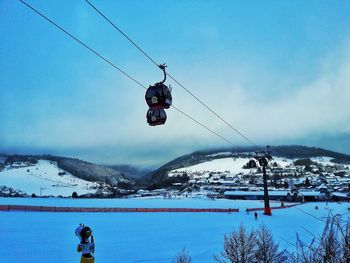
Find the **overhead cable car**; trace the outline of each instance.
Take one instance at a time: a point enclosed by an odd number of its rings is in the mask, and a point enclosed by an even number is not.
[[[164,72],[164,79],[160,82],[159,82],[148,88],[145,95],[145,99],[149,107],[146,115],[148,124],[151,126],[163,125],[166,121],[167,117],[165,111],[167,109],[171,106],[172,102],[171,88],[170,88],[163,83],[166,81],[166,73],[165,69],[166,65],[162,64],[158,66]]]
[[[159,108],[157,109],[149,109],[147,112],[147,116],[146,114],[148,124],[151,126],[162,125],[166,122],[167,116],[164,109]]]
[[[257,167],[257,163],[259,163],[259,165],[263,167],[268,165],[268,162],[272,160],[273,159],[271,155],[271,153],[268,149],[271,147],[269,146],[267,146],[267,150],[263,151],[259,151],[255,152],[255,156],[253,158],[255,159],[251,159],[247,164],[248,168],[255,168]]]
[[[147,103],[150,109],[160,108],[163,109],[167,109],[171,106],[172,102],[171,88],[170,88],[163,83],[167,80],[166,79],[165,64],[161,65],[159,65],[159,68],[163,70],[164,76],[164,77],[163,81],[157,83],[149,87],[146,92],[145,97]]]

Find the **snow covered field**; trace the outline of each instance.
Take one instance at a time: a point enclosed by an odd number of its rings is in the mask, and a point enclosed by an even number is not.
[[[0,172],[0,185],[2,185],[23,191],[29,195],[33,193],[39,196],[42,192],[42,195],[52,195],[56,196],[60,195],[65,196],[71,196],[74,191],[78,193],[79,195],[96,191],[96,189],[91,189],[97,184],[95,183],[86,181],[67,173],[59,175],[59,172],[62,172],[57,166],[55,162],[44,160],[39,160],[37,164],[30,166],[13,169],[6,168],[4,171]]]
[[[79,262],[79,256],[76,250],[78,240],[74,233],[74,229],[81,222],[93,228],[96,244],[96,262],[170,262],[177,252],[185,246],[194,262],[213,262],[213,254],[218,254],[222,250],[224,234],[229,232],[234,228],[242,224],[249,228],[258,226],[264,222],[273,232],[275,238],[283,248],[294,249],[288,242],[294,242],[298,232],[304,240],[311,240],[311,235],[307,231],[317,234],[321,233],[324,223],[316,218],[326,217],[330,212],[344,214],[344,218],[349,216],[348,208],[350,203],[308,203],[296,207],[273,211],[273,217],[264,216],[260,213],[257,221],[253,219],[253,213],[248,214],[244,211],[237,213],[114,213],[56,213],[34,212],[0,212],[0,236],[1,262],[63,262],[67,263]],[[263,207],[261,201],[245,201],[193,199],[178,199],[174,200],[152,199],[81,200],[63,199],[0,198],[0,204],[20,204],[68,206],[100,206],[135,207],[230,207],[243,209],[247,207]],[[319,209],[315,210],[317,204]]]
[[[297,232],[304,241],[311,240],[312,234],[321,234],[324,224],[321,219],[331,213],[339,213],[348,218],[350,203],[309,203],[290,208],[272,211],[273,217],[264,216],[259,212],[258,220],[254,220],[253,213],[246,213],[246,208],[264,207],[261,201],[225,200],[227,199],[211,200],[203,198],[173,199],[154,198],[126,199],[82,199],[60,198],[0,198],[0,205],[21,205],[87,207],[174,208],[239,208],[241,212],[235,213],[60,213],[38,212],[0,212],[0,262],[49,263],[63,262],[67,263],[79,262],[80,257],[76,250],[78,239],[73,232],[80,222],[93,228],[96,244],[96,262],[110,263],[119,262],[171,262],[175,255],[185,246],[194,262],[213,262],[213,255],[222,252],[224,234],[228,233],[241,224],[249,228],[255,228],[264,223],[272,230],[275,240],[279,242],[281,248],[294,249],[291,243],[295,243]],[[55,163],[41,160],[38,165],[0,171],[0,184],[30,193],[40,194],[40,188],[44,188],[43,194],[70,196],[74,190],[79,194],[94,192],[94,184],[77,178],[69,174],[59,175],[60,170]],[[241,167],[250,160],[246,158],[223,158],[180,169],[176,171],[205,172],[213,172],[248,173]],[[274,158],[282,168],[290,164],[294,160],[282,158]],[[325,164],[331,164],[328,158],[313,158],[314,161]],[[271,207],[280,206],[280,202],[271,202]],[[316,204],[320,209],[315,209]]]
[[[162,198],[147,198],[113,199],[83,199],[61,198],[0,198],[0,204],[5,205],[24,205],[45,206],[78,207],[117,207],[140,208],[213,208],[239,208],[242,212],[249,208],[263,207],[263,201],[248,201],[242,200],[214,199],[199,198],[195,199],[188,198],[170,199],[166,199]],[[271,207],[280,206],[280,202],[271,201]]]

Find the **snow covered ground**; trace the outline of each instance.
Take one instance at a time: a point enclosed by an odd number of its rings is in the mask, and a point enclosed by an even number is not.
[[[55,162],[44,160],[39,160],[37,164],[30,166],[13,169],[7,167],[4,171],[0,172],[0,185],[2,185],[23,191],[30,195],[34,192],[38,197],[42,191],[42,195],[52,195],[56,196],[60,195],[65,196],[71,196],[74,191],[78,193],[78,195],[97,191],[92,187],[96,186],[96,183],[89,182],[76,177],[68,173],[59,176],[59,172],[63,172],[57,166]]]
[[[238,200],[220,199],[194,198],[187,198],[167,199],[161,198],[141,198],[119,199],[84,199],[62,198],[0,198],[0,205],[23,205],[46,206],[75,207],[116,207],[139,208],[213,208],[239,208],[242,212],[249,208],[263,207],[263,201],[252,201]],[[271,207],[280,206],[280,202],[271,201]]]
[[[249,228],[257,227],[263,223],[271,229],[275,238],[282,248],[294,249],[290,242],[295,242],[296,232],[306,241],[313,237],[309,233],[320,234],[323,228],[323,222],[316,218],[323,218],[331,212],[343,214],[344,218],[349,216],[348,208],[350,203],[308,203],[296,207],[279,210],[273,210],[273,216],[264,216],[259,212],[258,220],[254,220],[253,214],[242,211],[238,213],[56,213],[34,212],[0,212],[0,236],[1,262],[49,263],[63,262],[67,263],[79,262],[79,256],[76,250],[78,240],[74,233],[74,229],[80,222],[92,227],[96,243],[96,262],[110,263],[119,262],[170,262],[173,258],[184,246],[187,250],[194,262],[213,262],[213,255],[222,251],[224,234],[229,232],[241,224]],[[149,199],[84,200],[61,199],[0,198],[0,204],[27,204],[64,205],[105,206],[170,207],[237,207],[241,208],[258,206],[262,208],[262,203],[258,201],[251,201],[179,199],[175,200]],[[315,209],[316,204],[320,209]]]

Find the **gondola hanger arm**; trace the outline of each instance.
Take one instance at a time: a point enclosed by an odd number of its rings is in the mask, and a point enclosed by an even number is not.
[[[163,81],[159,82],[159,83],[163,84],[166,80],[167,72],[166,74],[165,68],[167,67],[165,63],[163,64],[158,65],[158,67],[162,70],[164,74],[164,78]]]

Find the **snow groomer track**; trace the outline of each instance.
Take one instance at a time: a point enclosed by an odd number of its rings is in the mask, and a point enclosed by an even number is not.
[[[0,205],[0,211],[13,211],[36,212],[205,212],[220,213],[218,212],[224,213],[239,212],[239,209],[233,208],[118,208],[120,207],[114,208],[104,208],[82,207],[66,207],[44,206],[39,206],[17,205]]]

